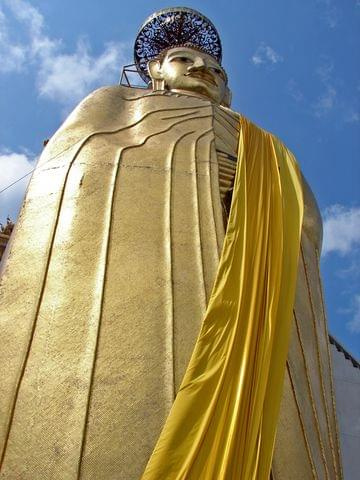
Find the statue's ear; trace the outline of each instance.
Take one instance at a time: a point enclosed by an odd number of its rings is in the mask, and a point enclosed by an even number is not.
[[[221,106],[222,105],[229,108],[231,106],[232,94],[232,93],[228,86],[226,86],[226,89],[225,94],[221,102]]]
[[[161,68],[161,64],[159,60],[153,59],[155,60],[150,60],[148,63],[148,72],[150,76],[152,82],[152,86],[153,90],[164,90],[165,86],[162,74]]]
[[[162,80],[161,64],[159,60],[153,59],[155,60],[150,60],[148,63],[148,72],[151,78],[157,80]]]

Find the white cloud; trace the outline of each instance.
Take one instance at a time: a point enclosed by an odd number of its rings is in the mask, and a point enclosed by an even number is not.
[[[304,100],[304,95],[301,90],[298,84],[294,79],[290,79],[287,85],[287,90],[289,94],[296,102],[300,102]]]
[[[251,59],[252,63],[257,66],[264,64],[276,64],[283,61],[283,57],[274,50],[274,49],[262,42],[257,48]]]
[[[33,170],[34,166],[34,159],[24,153],[18,153],[5,150],[0,152],[0,166],[1,172],[0,191],[21,177]],[[15,184],[11,187],[0,194],[0,223],[5,223],[7,216],[10,216],[12,220],[16,220],[30,177],[30,175]]]
[[[319,65],[315,70],[315,74],[319,81],[318,87],[321,93],[311,102],[309,112],[314,116],[318,118],[325,118],[330,116],[330,114],[336,114],[336,122],[341,121],[348,124],[357,124],[360,120],[359,110],[357,108],[357,93],[348,89],[344,96],[344,80],[335,73],[334,62],[329,56],[322,56]],[[360,85],[356,90],[360,91]]]
[[[37,72],[37,87],[40,95],[63,104],[67,107],[73,104],[96,87],[106,84],[118,82],[120,68],[123,63],[129,63],[128,59],[130,50],[128,45],[123,43],[110,43],[104,46],[104,50],[98,55],[92,55],[89,43],[85,38],[78,40],[75,52],[66,53],[62,40],[53,38],[46,34],[46,27],[44,19],[40,12],[28,2],[24,0],[3,0],[18,28],[22,26],[23,32],[27,38],[27,43],[16,43],[11,38],[9,27],[4,12],[0,10],[0,54],[6,51],[6,55],[2,55],[0,71],[4,72],[17,71],[29,65],[35,65]]]
[[[44,32],[45,26],[44,19],[40,12],[28,2],[24,0],[5,0],[5,3],[12,14],[14,19],[25,27],[25,31],[28,41],[24,46],[27,50],[28,62],[32,59],[39,60],[43,59],[50,55],[55,53],[55,50],[61,46],[61,40],[53,39],[49,38]]]
[[[340,19],[340,13],[339,9],[335,6],[333,0],[317,0],[317,2],[322,10],[320,16],[322,20],[326,23],[328,27],[332,29],[336,28],[339,23]]]
[[[29,3],[23,0],[5,0],[4,3],[10,8],[17,19],[27,24],[31,30],[31,31],[34,36],[39,35],[43,27],[43,17],[38,10]]]
[[[342,255],[348,254],[360,245],[360,207],[352,207],[348,208],[344,206],[336,204],[326,209],[323,214],[324,222],[324,237],[322,254],[325,255],[331,252],[336,252]]]
[[[334,85],[332,77],[333,75],[334,65],[331,59],[327,57],[324,57],[322,63],[318,67],[315,72],[320,81],[322,93],[318,97],[312,105],[312,111],[315,116],[319,118],[328,115],[333,109],[336,105],[337,101],[337,91]]]
[[[360,295],[358,294],[353,298],[352,307],[352,318],[348,323],[347,321],[347,326],[350,331],[354,333],[360,333]]]
[[[354,281],[358,278],[360,277],[360,255],[358,259],[358,255],[354,255],[349,258],[350,262],[342,268],[337,271],[336,274],[339,278],[344,279],[349,282],[350,281]]]
[[[325,83],[330,81],[334,68],[334,64],[332,60],[329,57],[325,56],[326,57],[322,57],[322,64],[317,67],[316,72],[317,76],[319,77],[321,81]]]
[[[24,45],[20,45],[16,43],[11,41],[9,37],[9,31],[6,18],[2,10],[0,8],[0,73],[7,73],[15,71],[20,71],[22,68],[26,59],[27,49]]]
[[[359,112],[353,110],[349,110],[345,115],[345,122],[350,123],[358,123],[360,120],[360,116]]]
[[[90,47],[84,38],[78,42],[76,51],[71,54],[59,54],[43,59],[38,76],[38,86],[40,94],[47,97],[65,104],[79,100],[87,93],[97,86],[113,82],[119,74],[119,67],[124,58],[123,52],[124,48],[123,45],[113,43],[106,45],[104,52],[97,57],[91,56]]]
[[[323,94],[319,96],[313,106],[315,116],[320,117],[327,115],[333,108],[335,104],[337,93],[336,89],[332,85],[327,85]]]

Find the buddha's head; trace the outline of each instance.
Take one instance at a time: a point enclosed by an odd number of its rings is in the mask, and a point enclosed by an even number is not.
[[[191,92],[202,95],[217,103],[229,106],[230,93],[227,84],[227,76],[224,70],[214,57],[200,50],[189,47],[180,46],[169,49],[165,51],[155,59],[148,62],[148,70],[154,90],[168,90],[178,92]]]
[[[156,12],[149,17],[141,27],[136,38],[134,48],[134,59],[137,71],[142,79],[147,83],[151,81],[154,90],[166,90],[180,92],[189,92],[202,96],[225,106],[230,106],[230,92],[227,86],[227,75],[221,66],[222,52],[220,37],[215,27],[209,19],[196,10],[185,7],[171,7]]]

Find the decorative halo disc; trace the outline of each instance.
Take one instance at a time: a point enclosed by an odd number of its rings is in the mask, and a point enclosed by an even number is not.
[[[146,82],[150,80],[147,69],[147,64],[149,60],[156,57],[164,50],[178,46],[192,46],[214,57],[220,65],[222,57],[222,49],[219,35],[215,27],[209,19],[196,10],[184,7],[174,7],[160,10],[151,15],[144,23],[140,29],[135,41],[134,50],[134,59],[137,70],[142,79]]]

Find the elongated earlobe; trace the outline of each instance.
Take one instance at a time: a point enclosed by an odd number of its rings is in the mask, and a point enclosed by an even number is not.
[[[162,76],[161,67],[161,63],[157,60],[150,60],[148,63],[148,72],[150,76],[152,84],[152,87],[154,91],[159,90],[164,90],[165,88],[165,83]]]

